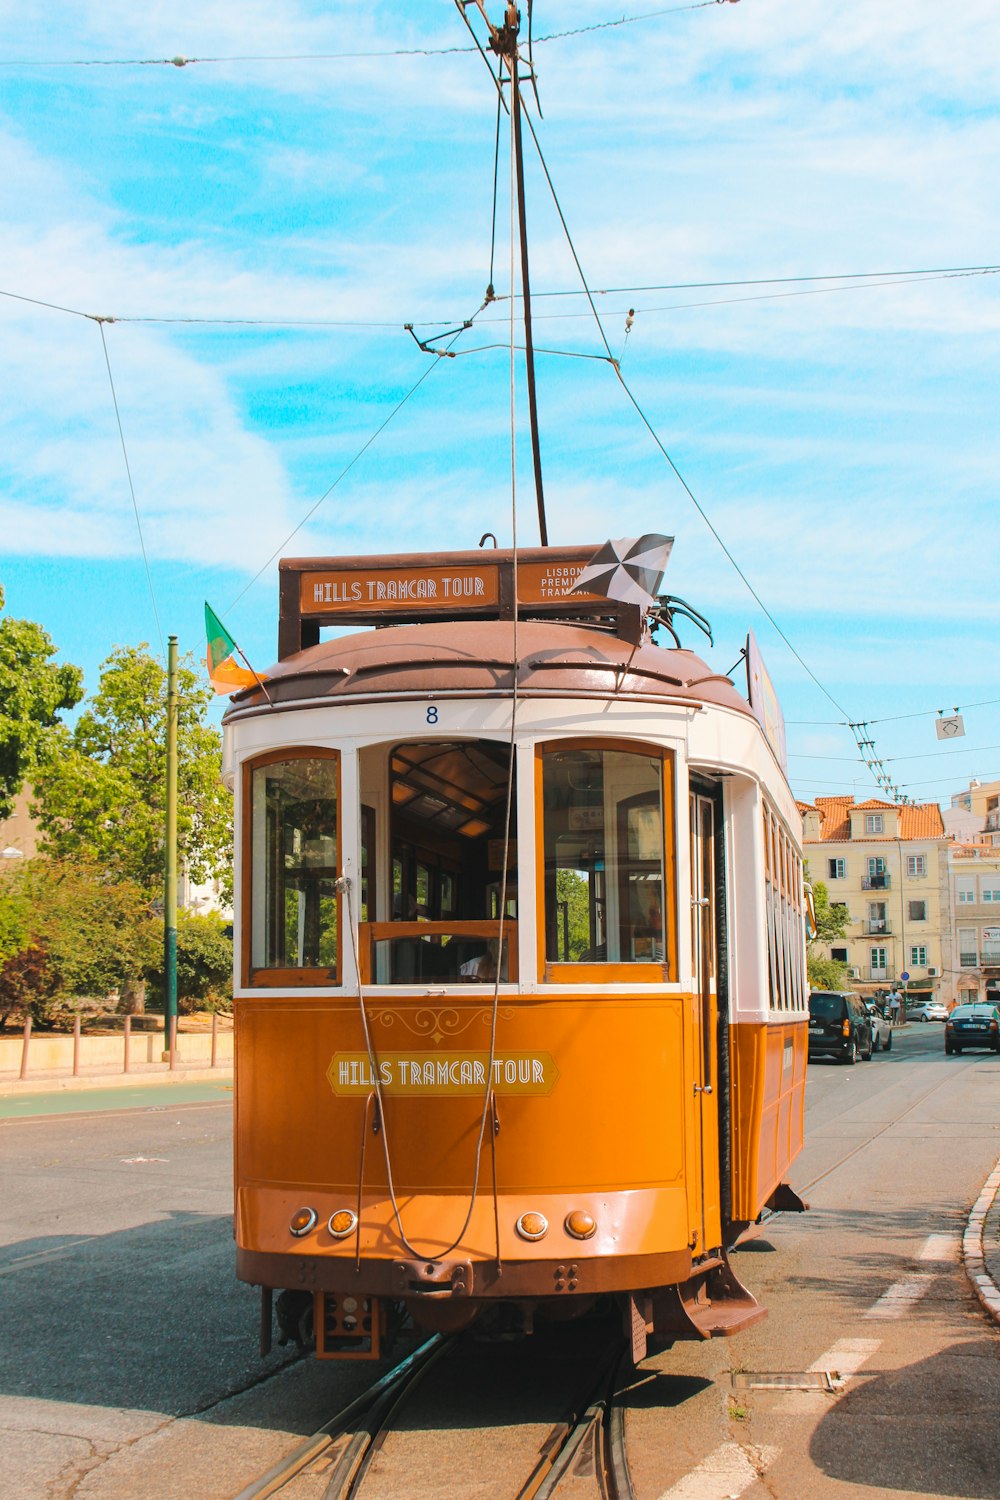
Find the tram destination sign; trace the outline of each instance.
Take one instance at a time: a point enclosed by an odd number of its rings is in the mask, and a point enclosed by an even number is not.
[[[281,583],[280,658],[317,642],[321,625],[399,623],[451,619],[456,617],[511,618],[516,611],[526,617],[626,617],[636,609],[591,592],[571,593],[596,548],[589,546],[519,550],[516,561],[512,550],[494,549],[449,553],[310,559],[282,559],[279,568]]]
[[[303,573],[300,583],[300,603],[303,614],[342,613],[376,609],[380,611],[410,613],[423,607],[437,613],[444,607],[450,611],[469,607],[497,605],[499,601],[499,577],[496,565],[462,566],[445,565],[415,568],[382,567]]]

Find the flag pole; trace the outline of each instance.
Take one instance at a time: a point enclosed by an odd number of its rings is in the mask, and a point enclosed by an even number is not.
[[[236,651],[254,677],[263,692],[266,699],[270,707],[274,709],[274,703],[269,694],[263,680],[242,651],[240,647],[234,642],[234,647]]]

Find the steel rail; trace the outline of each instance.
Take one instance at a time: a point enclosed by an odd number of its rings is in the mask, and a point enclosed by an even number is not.
[[[553,1428],[532,1473],[517,1494],[516,1500],[553,1500],[564,1480],[571,1476],[586,1445],[591,1443],[595,1477],[603,1500],[634,1500],[625,1447],[624,1410],[618,1397],[623,1372],[631,1363],[629,1351],[619,1342],[603,1364],[598,1378],[584,1402],[579,1404],[578,1415],[571,1415]]]
[[[369,1424],[374,1427],[374,1411],[398,1404],[400,1393],[412,1388],[432,1364],[445,1353],[453,1341],[453,1336],[435,1335],[378,1380],[375,1384],[340,1411],[313,1434],[293,1449],[258,1478],[240,1490],[233,1500],[262,1500],[276,1493],[312,1462],[322,1455],[340,1439],[351,1433],[345,1452],[356,1445],[359,1450],[354,1470],[364,1455],[366,1444],[357,1439],[371,1440],[370,1431],[351,1432],[350,1424],[358,1417],[369,1413]]]

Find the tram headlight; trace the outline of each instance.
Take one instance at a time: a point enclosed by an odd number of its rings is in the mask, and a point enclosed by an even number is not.
[[[516,1223],[516,1231],[524,1239],[530,1241],[540,1240],[548,1231],[548,1222],[544,1215],[536,1211],[527,1211],[520,1216]]]
[[[355,1231],[358,1222],[356,1213],[349,1209],[340,1209],[331,1215],[328,1222],[328,1230],[335,1239],[342,1239],[347,1237]]]
[[[564,1222],[564,1228],[569,1235],[579,1240],[586,1240],[592,1238],[597,1229],[597,1220],[589,1213],[582,1210],[574,1210],[569,1213]]]
[[[312,1207],[302,1207],[293,1215],[289,1225],[290,1233],[296,1237],[302,1237],[311,1231],[317,1223],[317,1213]]]

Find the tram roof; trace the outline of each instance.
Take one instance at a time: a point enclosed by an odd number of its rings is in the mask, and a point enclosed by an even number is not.
[[[510,694],[514,685],[515,629],[512,621],[464,619],[384,627],[324,640],[280,660],[266,675],[267,696],[274,706],[297,706],[422,693]],[[605,628],[541,620],[521,620],[516,625],[517,692],[533,695],[563,694],[713,703],[751,716],[750,706],[729,678],[713,672],[703,660],[688,650],[661,647],[648,638],[635,646]],[[263,689],[254,686],[236,694],[226,718],[239,718],[242,710],[268,706]]]

